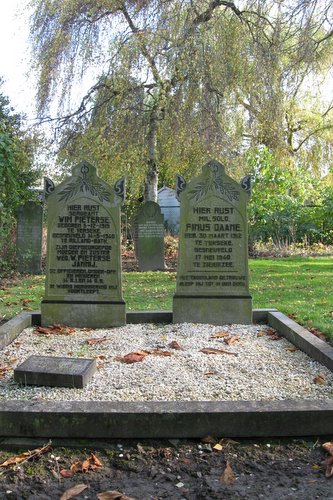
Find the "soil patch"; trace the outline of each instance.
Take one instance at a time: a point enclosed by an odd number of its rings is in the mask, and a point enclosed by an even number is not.
[[[48,452],[21,464],[0,469],[1,473],[0,498],[26,499],[57,499],[68,489],[83,483],[87,488],[74,498],[83,499],[97,499],[100,493],[108,491],[117,491],[131,498],[138,499],[219,499],[262,498],[278,499],[282,498],[303,499],[333,499],[333,479],[326,478],[322,462],[327,456],[321,445],[326,440],[241,440],[237,442],[225,439],[207,438],[202,441],[192,440],[182,440],[146,441],[126,440],[103,443],[81,444],[81,449],[55,447]],[[102,463],[102,467],[84,473],[79,471],[71,477],[65,478],[60,471],[71,470],[71,466],[90,457],[92,452]],[[14,453],[0,451],[0,462]]]

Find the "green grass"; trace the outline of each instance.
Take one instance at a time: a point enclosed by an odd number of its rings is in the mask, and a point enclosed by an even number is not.
[[[312,258],[293,257],[289,258],[249,260],[250,275],[250,288],[253,298],[253,308],[275,307],[308,328],[314,327],[327,334],[333,342],[333,257],[318,257]],[[129,310],[137,310],[172,309],[172,297],[175,290],[176,278],[175,273],[150,272],[142,273],[133,272],[123,274],[124,297]],[[22,310],[35,310],[39,309],[44,287],[44,277],[40,276],[30,277],[25,277],[13,286],[0,289],[0,316],[9,319]]]

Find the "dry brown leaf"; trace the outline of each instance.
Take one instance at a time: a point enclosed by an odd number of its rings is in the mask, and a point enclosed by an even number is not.
[[[84,484],[79,484],[75,486],[66,490],[60,498],[60,500],[69,500],[74,497],[78,495],[88,488],[88,485]]]
[[[204,348],[199,351],[202,352],[206,354],[226,354],[238,356],[238,354],[234,352],[229,351],[221,349],[208,348]]]
[[[74,476],[74,472],[70,471],[72,470],[65,469],[61,469],[59,472],[60,475],[65,478],[70,478]]]
[[[116,491],[105,491],[107,492],[98,493],[97,496],[98,500],[134,500],[134,499],[125,495],[120,492]]]
[[[6,467],[11,465],[15,465],[31,459],[49,451],[50,451],[51,447],[49,443],[41,448],[37,448],[30,451],[24,452],[18,455],[13,456],[6,460],[1,464],[0,463],[0,467]]]
[[[269,340],[274,341],[278,341],[282,339],[283,337],[277,334],[273,334],[275,335],[271,335]]]
[[[97,355],[95,358],[95,359],[100,360],[102,361],[107,359],[107,356],[105,355]]]
[[[267,335],[266,331],[262,330],[258,332],[257,337],[262,337]]]
[[[292,347],[290,347],[286,348],[286,351],[291,352],[295,352],[300,350],[296,347],[294,346]]]
[[[208,371],[210,372],[205,372],[204,375],[207,376],[212,376],[217,374],[217,371]]]
[[[326,379],[324,374],[323,373],[319,373],[314,377],[313,381],[315,384],[324,385],[326,384]]]
[[[11,366],[0,366],[0,372],[4,372],[8,371],[13,370],[13,367]]]
[[[131,364],[136,362],[140,362],[144,360],[148,353],[140,352],[134,352],[130,353],[126,354],[128,355],[120,356],[116,356],[114,359],[121,362],[129,364]]]
[[[201,439],[201,442],[204,443],[211,444],[215,444],[217,440],[215,437],[208,435]]]
[[[325,442],[322,446],[325,450],[326,451],[331,455],[333,456],[333,442]]]
[[[315,328],[311,328],[309,331],[313,334],[320,339],[324,341],[328,340],[327,339],[324,333]]]
[[[240,340],[239,337],[235,336],[231,336],[233,337],[225,338],[224,337],[224,342],[228,344],[226,345],[231,345],[236,342]]]
[[[328,478],[333,477],[333,456],[330,456],[325,462],[326,468],[325,473],[325,477]]]
[[[47,327],[43,327],[39,326],[35,328],[34,333],[38,335],[38,334],[49,335],[69,335],[75,332],[76,330],[75,328],[64,325],[59,324],[55,324]]]
[[[236,479],[236,477],[229,463],[227,461],[226,467],[223,473],[220,478],[220,481],[224,483],[225,484],[229,485],[234,483]]]
[[[95,345],[103,342],[107,340],[108,340],[106,336],[105,337],[99,338],[92,338],[85,341],[88,345]]]
[[[230,335],[229,333],[224,331],[221,331],[216,333],[209,337],[212,338],[220,338],[229,337]]]
[[[172,353],[168,351],[164,351],[159,349],[152,349],[154,350],[147,351],[150,355],[159,356],[169,357],[172,356]]]
[[[169,347],[176,350],[181,350],[183,349],[180,344],[176,341],[172,341],[168,344],[168,348]]]

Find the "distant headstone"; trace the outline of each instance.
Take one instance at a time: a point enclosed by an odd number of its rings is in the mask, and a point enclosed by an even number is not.
[[[125,324],[125,303],[122,296],[121,273],[120,224],[120,208],[124,198],[124,180],[118,181],[113,188],[97,176],[95,167],[84,161],[73,169],[72,176],[54,188],[47,198],[48,210],[48,229],[46,275],[45,295],[41,305],[41,317],[42,325],[62,323],[73,326],[101,328]]]
[[[164,269],[164,218],[159,205],[152,201],[147,201],[139,208],[136,220],[136,253],[138,261],[138,265],[139,271],[151,271]]]
[[[21,385],[52,386],[56,386],[74,388],[84,388],[91,379],[97,368],[95,359],[72,358],[60,357],[40,356],[32,355],[14,370],[14,381]]]
[[[33,274],[41,274],[42,238],[43,210],[40,204],[30,201],[19,207],[17,213],[17,222],[16,245],[17,263],[18,271]]]
[[[225,173],[223,165],[215,161],[211,161],[202,168],[202,174],[187,184],[180,175],[177,179],[177,191],[180,201],[180,218],[179,255],[177,277],[177,287],[173,302],[173,322],[192,322],[218,324],[239,323],[249,325],[252,321],[252,300],[249,294],[247,226],[246,208],[249,197],[249,182],[243,182],[242,187]]]

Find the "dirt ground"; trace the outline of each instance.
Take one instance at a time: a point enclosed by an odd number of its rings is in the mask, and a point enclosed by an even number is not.
[[[321,445],[331,438],[323,439],[288,439],[278,440],[266,439],[233,441],[224,439],[210,438],[202,440],[165,440],[161,441],[143,440],[118,440],[113,442],[85,445],[79,449],[60,447],[53,447],[48,451],[20,464],[0,468],[0,498],[17,499],[98,499],[102,500],[131,498],[136,499],[281,499],[333,499],[333,478],[326,478],[323,462],[328,455]],[[0,451],[0,462],[27,449]],[[70,492],[74,494],[81,490],[74,498]]]

